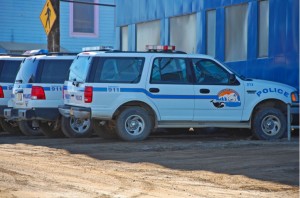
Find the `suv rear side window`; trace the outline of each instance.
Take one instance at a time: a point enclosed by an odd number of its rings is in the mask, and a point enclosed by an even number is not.
[[[91,74],[94,74],[93,81],[93,82],[100,83],[139,83],[142,72],[144,63],[144,58],[134,57],[104,57],[106,58],[100,57],[102,58],[95,58],[96,60],[94,61],[93,68]]]
[[[68,78],[68,74],[70,66],[73,60],[63,59],[59,59],[61,60],[44,60],[40,61],[40,63],[38,71],[39,77],[37,78],[37,82],[42,83],[55,83],[62,84]]]
[[[150,83],[155,84],[187,84],[190,82],[188,72],[187,63],[185,59],[183,58],[170,58],[166,57],[168,58],[158,58],[154,59],[152,67]]]
[[[6,60],[4,61],[3,62],[3,66],[1,63],[0,70],[0,82],[4,82],[13,83],[15,81],[16,75],[19,69],[21,62],[21,60]]]

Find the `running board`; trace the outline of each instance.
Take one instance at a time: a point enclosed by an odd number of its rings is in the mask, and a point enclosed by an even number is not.
[[[159,121],[157,124],[157,128],[205,128],[209,127],[224,128],[251,128],[251,123],[249,122],[231,122],[209,121],[202,121],[204,122],[194,121],[196,122],[188,121],[184,122],[180,121]]]

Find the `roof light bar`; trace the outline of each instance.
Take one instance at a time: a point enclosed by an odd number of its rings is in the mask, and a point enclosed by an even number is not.
[[[103,51],[108,50],[106,51],[110,50],[113,50],[113,47],[111,46],[93,46],[91,47],[84,47],[83,46],[82,51]]]
[[[173,51],[175,50],[175,46],[161,45],[146,45],[146,50],[149,51],[169,51],[169,50]]]
[[[44,49],[37,49],[35,50],[29,50],[24,52],[23,55],[36,55],[47,54],[50,52],[48,50]]]

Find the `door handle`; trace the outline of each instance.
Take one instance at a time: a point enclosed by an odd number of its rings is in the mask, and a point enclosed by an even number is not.
[[[151,88],[148,90],[152,93],[158,93],[160,91],[159,88]]]
[[[205,94],[211,93],[210,92],[210,90],[208,89],[200,89],[200,93]]]

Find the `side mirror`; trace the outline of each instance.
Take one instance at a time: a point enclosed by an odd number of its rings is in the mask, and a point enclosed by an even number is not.
[[[231,84],[235,84],[236,80],[236,78],[235,74],[230,74],[229,77],[229,83]]]

